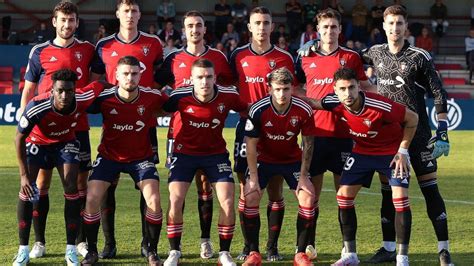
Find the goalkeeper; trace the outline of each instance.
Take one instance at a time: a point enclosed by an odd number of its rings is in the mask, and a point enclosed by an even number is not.
[[[449,142],[447,132],[448,125],[446,92],[443,88],[439,77],[434,68],[433,61],[429,53],[424,50],[410,45],[403,37],[408,25],[406,11],[398,5],[394,5],[387,8],[384,12],[384,27],[387,37],[388,43],[374,46],[363,51],[361,55],[365,62],[374,66],[378,76],[377,89],[378,93],[386,97],[404,105],[419,115],[419,121],[415,136],[409,148],[411,163],[417,177],[418,183],[425,198],[428,216],[432,222],[438,241],[438,252],[441,265],[451,265],[449,250],[448,231],[446,206],[437,186],[437,157],[449,155]],[[394,223],[395,211],[392,201],[392,193],[387,178],[381,175],[383,197],[381,211],[381,216],[383,236],[383,245],[368,262],[379,263],[395,260],[395,234]],[[424,97],[427,93],[434,96],[434,101],[437,114],[438,124],[436,135],[432,138]],[[302,57],[319,44],[316,40],[303,45],[298,52]]]

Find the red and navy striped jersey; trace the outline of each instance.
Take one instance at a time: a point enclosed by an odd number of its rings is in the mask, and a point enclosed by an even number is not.
[[[88,107],[105,87],[104,83],[100,82],[94,82],[89,85],[81,89],[76,91],[75,107],[73,111],[68,114],[62,114],[56,111],[54,107],[54,99],[51,92],[44,93],[33,98],[27,105],[23,114],[20,119],[18,126],[18,132],[28,135],[26,141],[38,145],[47,145],[62,142],[66,142],[75,139],[75,131],[81,114],[85,114]]]
[[[238,92],[234,88],[223,87],[215,85],[215,96],[208,102],[204,103],[195,98],[193,88],[194,86],[178,88],[172,92],[169,100],[162,108],[168,112],[179,112],[182,120],[182,127],[175,139],[173,152],[191,155],[209,155],[227,153],[226,144],[222,134],[225,121],[230,110],[239,112],[247,110],[248,104],[240,99]]]
[[[51,40],[34,46],[30,52],[28,64],[25,76],[25,80],[38,84],[37,90],[39,95],[40,94],[50,91],[52,87],[52,82],[51,78],[52,74],[58,70],[65,68],[70,69],[76,72],[78,79],[76,83],[76,87],[81,88],[89,84],[89,69],[94,56],[94,46],[90,43],[86,41],[80,41],[76,39],[67,47],[56,46]],[[89,123],[86,115],[82,115],[76,127],[76,131],[85,131],[89,129]]]
[[[78,80],[75,85],[79,88],[84,87],[89,83],[89,71],[90,65],[94,56],[94,46],[87,41],[83,42],[76,39],[68,47],[61,47],[54,44],[53,41],[48,41],[34,46],[30,52],[28,65],[25,75],[25,80],[38,84],[38,94],[50,91],[52,87],[51,75],[56,71],[65,68],[75,71],[78,76]]]
[[[217,84],[225,86],[232,85],[233,75],[230,69],[227,59],[223,53],[216,49],[206,46],[206,50],[203,54],[196,56],[186,51],[186,47],[183,48],[171,53],[165,58],[164,62],[155,76],[155,81],[162,86],[169,85],[173,88],[186,87],[192,85],[191,74],[191,66],[197,59],[204,58],[210,60],[214,65],[214,70],[217,80]],[[168,135],[168,138],[175,138],[181,128],[181,119],[179,113],[175,113],[172,118],[170,128]]]
[[[283,67],[285,67],[293,73],[295,72],[292,56],[287,52],[273,45],[269,50],[262,54],[258,54],[252,50],[251,45],[247,44],[234,50],[229,61],[234,74],[238,80],[237,86],[242,100],[250,104],[259,100],[268,95],[269,88],[267,84],[267,75],[274,70]],[[246,117],[247,113],[241,113],[242,117]],[[296,78],[294,85],[297,84]]]
[[[168,97],[161,94],[159,90],[155,90],[139,86],[139,92],[137,97],[131,102],[126,102],[121,99],[118,94],[118,87],[115,86],[102,92],[88,109],[89,113],[101,113],[103,118],[102,134],[101,143],[99,144],[98,151],[104,158],[115,161],[122,162],[128,162],[145,159],[153,155],[149,132],[150,128],[154,126],[150,121],[155,120],[156,115]]]
[[[353,138],[355,145],[352,151],[356,153],[368,155],[393,155],[397,153],[401,141],[403,137],[403,123],[406,111],[405,106],[397,103],[383,96],[374,93],[366,92],[361,92],[359,97],[362,97],[363,103],[362,109],[357,113],[353,113],[340,103],[336,95],[334,94],[327,95],[323,100],[323,106],[338,116],[344,118],[348,125],[349,129],[349,135]]]
[[[359,81],[363,81],[367,80],[360,56],[354,51],[343,47],[339,47],[333,52],[327,55],[317,52],[311,52],[309,56],[305,57],[298,57],[296,65],[296,74],[300,83],[306,83],[306,96],[315,99],[320,99],[330,93],[334,93],[334,84],[333,77],[335,72],[340,68],[350,68],[354,70]],[[324,110],[316,110],[314,117],[314,130],[312,134],[319,137],[328,137],[349,138],[347,127],[345,123],[341,121],[333,114]]]
[[[283,114],[279,114],[275,109],[273,105],[271,96],[267,96],[252,105],[250,109],[245,128],[245,135],[249,137],[260,138],[257,145],[258,161],[269,163],[292,163],[301,161],[302,152],[298,142],[298,136],[301,131],[303,135],[307,135],[311,131],[312,123],[312,111],[311,107],[299,98],[293,96],[290,104],[287,110]]]
[[[139,32],[136,38],[130,42],[126,42],[120,39],[117,33],[99,40],[96,46],[96,56],[92,64],[91,69],[92,72],[98,74],[105,74],[108,82],[115,85],[117,84],[115,72],[119,59],[125,56],[134,56],[140,61],[140,65],[142,69],[142,74],[139,85],[146,87],[153,87],[154,83],[154,68],[163,62],[163,51],[161,43],[158,36],[139,31]]]
[[[162,86],[169,85],[173,88],[186,87],[192,85],[191,74],[191,67],[194,62],[195,61],[201,58],[209,59],[214,65],[214,70],[217,80],[217,84],[224,86],[232,85],[233,75],[226,57],[222,52],[209,46],[205,46],[205,52],[198,56],[192,54],[187,51],[185,47],[171,53],[165,58],[160,70],[155,73],[155,81]]]

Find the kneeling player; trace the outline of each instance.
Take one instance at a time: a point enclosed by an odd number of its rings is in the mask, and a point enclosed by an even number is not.
[[[243,265],[261,265],[261,256],[259,252],[259,236],[260,224],[259,205],[262,195],[262,190],[265,189],[270,180],[275,177],[283,177],[297,198],[299,204],[297,224],[298,251],[294,259],[294,265],[313,265],[305,252],[311,227],[314,220],[314,190],[307,171],[311,158],[302,165],[301,160],[302,153],[297,141],[298,135],[302,130],[303,136],[312,126],[312,112],[311,107],[300,99],[292,96],[292,85],[293,77],[291,72],[285,68],[279,68],[269,74],[268,79],[270,94],[252,105],[245,127],[246,142],[247,148],[248,176],[244,188],[244,196],[245,200],[243,226],[245,227],[246,238],[249,243],[250,253]],[[312,149],[313,137],[304,137],[304,149]]]
[[[411,213],[408,196],[408,186],[410,167],[409,163],[408,148],[415,133],[418,117],[414,112],[403,106],[377,94],[360,92],[358,80],[353,70],[346,68],[341,68],[334,75],[334,90],[337,95],[329,94],[313,106],[316,109],[324,109],[332,112],[347,121],[350,133],[355,142],[355,145],[350,156],[346,161],[341,178],[341,185],[337,193],[337,200],[339,207],[339,220],[343,236],[344,252],[339,260],[333,264],[337,266],[348,265],[358,265],[359,261],[356,252],[356,237],[357,223],[354,202],[356,196],[361,187],[370,187],[373,175],[375,171],[389,177],[389,183],[392,188],[393,203],[396,211],[395,219],[397,240],[399,247],[396,259],[399,266],[408,265],[408,249],[411,227]]]
[[[28,245],[33,213],[33,202],[39,201],[39,191],[35,183],[41,168],[51,170],[56,167],[62,182],[64,190],[64,214],[66,226],[67,243],[65,258],[67,265],[80,265],[76,253],[75,241],[80,223],[80,211],[81,207],[77,185],[77,178],[79,170],[79,160],[80,146],[75,134],[75,128],[81,115],[104,87],[101,83],[95,82],[82,89],[82,94],[75,94],[75,84],[77,80],[77,76],[74,71],[67,69],[62,69],[55,72],[51,77],[53,82],[51,91],[40,95],[32,99],[28,104],[20,120],[15,140],[15,145],[20,171],[21,186],[17,211],[19,229],[20,245],[18,254],[12,265],[26,265],[29,261],[29,249]]]
[[[222,87],[214,84],[216,79],[213,64],[209,60],[201,58],[193,62],[191,72],[194,86],[179,88],[172,92],[169,100],[162,108],[168,112],[179,112],[182,120],[182,127],[175,140],[172,160],[170,168],[169,183],[170,201],[167,224],[167,231],[171,249],[170,253],[163,265],[170,266],[176,266],[181,256],[180,244],[183,227],[183,214],[182,210],[184,199],[197,170],[202,169],[213,186],[220,204],[220,211],[218,225],[220,244],[220,249],[218,261],[220,265],[229,266],[235,265],[229,252],[235,226],[234,197],[234,181],[229,156],[222,133],[226,117],[231,109],[238,112],[247,110],[248,105],[240,99],[239,95],[235,89]]]
[[[147,258],[149,265],[161,265],[157,253],[157,247],[162,221],[162,213],[160,204],[159,179],[154,160],[154,155],[149,135],[150,127],[154,126],[148,122],[158,113],[168,96],[162,96],[160,92],[139,86],[141,72],[139,60],[131,56],[125,56],[118,61],[116,73],[118,85],[102,92],[88,111],[94,113],[101,113],[103,117],[103,129],[101,141],[98,150],[97,158],[93,164],[93,169],[88,182],[88,189],[86,207],[83,217],[85,231],[89,249],[85,258],[82,262],[83,265],[90,265],[98,262],[97,239],[101,216],[100,205],[108,189],[117,179],[120,173],[128,173],[140,189],[146,202],[145,218],[146,222],[146,232],[149,243],[147,253]]]

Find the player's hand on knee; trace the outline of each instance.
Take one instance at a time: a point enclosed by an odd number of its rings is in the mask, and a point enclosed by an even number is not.
[[[317,51],[319,47],[319,43],[320,43],[318,39],[313,39],[315,40],[311,40],[302,45],[297,51],[298,56],[305,57],[309,55],[311,51]]]
[[[297,195],[302,190],[309,194],[310,196],[314,197],[315,193],[314,191],[314,187],[312,183],[309,178],[309,177],[305,176],[307,177],[300,176],[296,190]]]
[[[428,143],[428,148],[429,148],[433,149],[432,154],[433,158],[438,158],[442,156],[444,153],[444,156],[448,156],[449,154],[450,147],[447,130],[448,125],[446,120],[439,120],[438,125],[438,127],[436,131],[436,135],[431,138]]]
[[[394,157],[389,166],[393,168],[393,172],[392,177],[395,178],[406,178],[409,176],[410,170],[410,158],[408,152],[408,150],[404,148],[399,148],[398,152],[397,153]]]
[[[260,198],[261,194],[261,191],[260,186],[258,182],[252,178],[248,178],[250,179],[247,179],[245,184],[244,187],[244,197],[247,197],[254,193],[257,193]],[[257,179],[258,181],[258,178]]]

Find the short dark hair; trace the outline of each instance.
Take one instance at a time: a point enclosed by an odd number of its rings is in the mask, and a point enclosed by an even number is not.
[[[358,81],[356,73],[350,68],[339,68],[334,74],[334,83],[338,81],[339,80],[354,80]]]
[[[77,75],[73,70],[65,68],[64,68],[54,72],[51,77],[53,83],[57,81],[65,81],[76,82],[78,79]]]
[[[253,15],[254,14],[267,14],[271,16],[272,16],[271,11],[266,7],[262,6],[258,6],[258,7],[253,8],[250,13],[249,17]]]
[[[386,8],[383,14],[383,16],[384,20],[386,16],[391,15],[402,15],[406,22],[408,15],[406,9],[400,5],[393,5]]]
[[[209,60],[204,58],[199,58],[201,59],[196,60],[192,65],[191,69],[194,69],[195,67],[206,68],[214,68],[214,64]]]
[[[293,81],[293,76],[292,72],[285,67],[281,67],[272,71],[272,72],[268,74],[267,79],[268,84],[271,88],[271,83],[274,82],[280,84],[291,84]]]
[[[205,21],[204,17],[202,13],[196,10],[192,10],[187,12],[183,15],[182,22],[182,23],[184,27],[184,22],[186,18],[191,17],[201,17],[203,21]]]
[[[76,20],[78,17],[78,10],[77,6],[73,3],[67,0],[63,0],[56,5],[53,10],[53,17],[55,18],[57,17],[57,13],[60,12],[64,14],[75,14],[76,16]]]
[[[139,6],[138,2],[135,0],[117,0],[117,6],[116,4],[117,11],[121,6],[122,5],[134,5]]]
[[[124,65],[136,66],[140,67],[140,62],[136,57],[132,56],[125,56],[121,58],[120,58],[117,64],[117,66]]]
[[[340,26],[341,24],[341,15],[338,11],[331,8],[326,8],[328,9],[321,10],[316,16],[318,24],[322,21],[321,20],[329,18],[333,18],[337,20]]]

